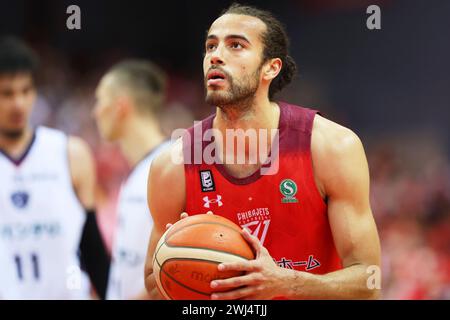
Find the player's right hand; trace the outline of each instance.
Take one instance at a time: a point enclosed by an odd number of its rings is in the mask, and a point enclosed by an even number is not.
[[[180,220],[188,217],[189,216],[188,213],[184,212],[180,214]],[[167,230],[174,224],[170,223],[167,223],[166,226],[166,230]],[[211,211],[209,211],[205,214],[213,214],[213,212]]]

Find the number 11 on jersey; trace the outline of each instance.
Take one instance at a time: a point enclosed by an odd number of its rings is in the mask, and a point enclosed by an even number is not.
[[[24,273],[24,267],[29,267],[28,262],[30,262],[32,271],[31,269],[32,278],[37,281],[38,281],[40,276],[39,263],[38,255],[32,252],[30,256],[16,254],[14,257],[14,261],[16,266],[18,279],[22,281],[26,280],[26,277]]]

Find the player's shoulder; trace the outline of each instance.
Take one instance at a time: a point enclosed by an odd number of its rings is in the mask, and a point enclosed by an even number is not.
[[[350,129],[346,127],[317,114],[314,119],[313,126],[311,147],[313,152],[317,153],[326,157],[345,155],[354,151],[362,148],[362,142],[356,133]]]
[[[180,178],[184,178],[183,151],[183,143],[181,138],[180,138],[167,146],[156,155],[152,162],[150,170],[153,176],[159,180],[175,181],[179,181]]]
[[[38,137],[44,140],[55,139],[63,140],[67,141],[69,151],[73,151],[76,153],[84,153],[90,150],[90,148],[88,144],[85,140],[80,137],[72,135],[68,135],[62,130],[45,126],[38,126],[36,129],[36,133]]]
[[[62,131],[58,129],[45,126],[40,126],[36,127],[35,132],[37,139],[42,141],[47,145],[52,143],[52,141],[54,142],[59,141],[59,143],[64,142],[67,137],[67,135]]]
[[[181,137],[165,149],[153,160],[148,177],[148,188],[147,188],[149,208],[156,226],[162,221],[166,221],[160,226],[163,230],[166,222],[175,221],[185,206],[185,180],[183,158],[183,142]]]
[[[362,169],[366,167],[365,153],[360,139],[352,130],[328,119],[316,114],[313,125],[311,144],[311,153],[314,171],[316,176],[316,182],[323,195],[328,195],[334,191],[331,190],[343,190],[343,182],[348,181],[354,181],[350,177],[356,175],[360,175]]]
[[[64,135],[63,131],[62,131],[58,129],[49,127],[41,125],[36,128],[36,131],[42,134],[60,135]]]
[[[91,158],[91,149],[89,145],[85,140],[80,137],[72,135],[68,135],[63,131],[58,129],[45,126],[37,126],[36,131],[37,139],[47,146],[51,145],[62,146],[67,147],[68,155],[71,162],[75,162],[82,161],[78,164],[81,164]]]

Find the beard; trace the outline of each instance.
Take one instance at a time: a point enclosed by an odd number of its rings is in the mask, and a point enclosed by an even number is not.
[[[207,86],[207,79],[205,79],[205,87],[207,91],[205,101],[210,105],[225,109],[229,106],[235,108],[244,109],[250,107],[254,98],[256,92],[259,87],[259,78],[262,65],[261,65],[252,73],[244,76],[238,80],[234,80],[232,76],[219,67],[211,67],[211,69],[217,69],[224,73],[229,84],[229,89],[226,91],[216,91],[214,90],[208,91]]]
[[[16,129],[4,129],[0,128],[0,136],[2,136],[9,140],[16,140],[22,137],[25,131],[25,129],[24,128]]]

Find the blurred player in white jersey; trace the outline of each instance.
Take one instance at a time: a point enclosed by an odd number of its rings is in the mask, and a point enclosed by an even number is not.
[[[89,147],[82,139],[66,135],[61,131],[40,126],[33,128],[28,121],[36,98],[36,90],[33,77],[37,60],[33,52],[18,39],[9,37],[0,39],[0,271],[0,299],[86,299],[90,297],[89,277],[99,298],[105,297],[109,260],[96,223],[94,194],[95,178],[95,168]]]
[[[149,62],[141,60],[126,60],[112,67],[101,80],[96,91],[97,102],[94,113],[101,136],[108,141],[117,141],[132,169],[121,189],[118,206],[118,225],[113,247],[112,260],[107,292],[107,299],[148,299],[144,283],[144,268],[146,253],[146,248],[153,224],[147,205],[147,178],[151,162],[156,155],[170,143],[165,139],[159,124],[158,114],[165,100],[165,94],[166,82],[164,73],[156,66]]]

